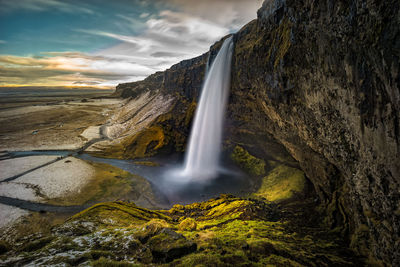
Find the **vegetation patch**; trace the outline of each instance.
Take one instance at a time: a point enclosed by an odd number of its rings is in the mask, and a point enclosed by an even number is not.
[[[278,202],[290,199],[296,195],[301,194],[304,190],[306,182],[306,179],[303,172],[295,168],[289,167],[285,165],[279,165],[273,169],[263,178],[261,187],[255,194],[256,196],[263,197],[267,200],[270,201]]]
[[[182,220],[178,226],[178,229],[181,231],[192,231],[196,230],[197,226],[197,225],[196,221],[192,218],[187,218],[183,220]]]
[[[160,165],[159,164],[155,162],[151,161],[135,161],[134,164],[146,166],[152,167],[156,167]]]
[[[266,165],[264,160],[256,158],[245,150],[245,149],[240,146],[236,146],[233,151],[231,155],[232,160],[236,163],[243,169],[250,174],[257,176],[264,175],[265,173],[265,165]]]
[[[112,260],[102,257],[101,258],[97,260],[92,262],[91,265],[94,267],[138,267],[143,266],[140,264],[136,264],[124,261],[118,261]]]
[[[162,128],[158,126],[152,126],[148,128],[135,135],[129,139],[125,141],[126,145],[124,145],[124,154],[133,159],[136,158],[141,158],[154,155],[157,150],[164,146],[164,142],[165,136]]]

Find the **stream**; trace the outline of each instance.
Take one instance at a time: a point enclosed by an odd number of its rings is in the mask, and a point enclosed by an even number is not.
[[[152,186],[153,191],[157,196],[161,203],[156,203],[161,207],[168,208],[175,204],[189,204],[195,202],[204,201],[222,194],[244,195],[252,186],[251,179],[245,175],[235,166],[226,166],[225,168],[217,178],[207,183],[188,183],[181,187],[177,187],[177,185],[169,183],[165,176],[168,170],[179,167],[182,163],[182,154],[171,155],[167,157],[155,157],[146,159],[134,160],[127,160],[96,157],[80,151],[56,150],[40,150],[36,151],[15,151],[3,153],[0,158],[0,160],[33,156],[59,156],[54,160],[9,178],[5,179],[0,182],[8,182],[14,180],[23,175],[32,171],[51,164],[68,156],[72,156],[85,161],[108,164],[133,174],[145,178]],[[79,206],[61,206],[45,204],[6,197],[0,197],[0,203],[13,206],[32,211],[58,212],[65,213],[73,213],[78,212],[88,207],[87,205]],[[139,163],[144,161],[151,161],[158,166],[147,166]]]

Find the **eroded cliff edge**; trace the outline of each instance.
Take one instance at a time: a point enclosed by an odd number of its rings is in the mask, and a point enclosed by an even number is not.
[[[228,123],[227,144],[239,142],[254,154],[262,158],[285,156],[281,149],[282,144],[298,163],[312,183],[318,196],[322,212],[326,214],[324,221],[347,237],[350,246],[361,254],[368,255],[386,263],[396,265],[400,264],[399,242],[400,212],[399,207],[400,157],[399,153],[400,121],[399,65],[400,49],[399,16],[399,1],[289,1],[266,1],[258,12],[258,19],[251,22],[234,35],[235,49],[233,59],[231,95],[228,110]],[[220,41],[209,52],[197,58],[179,63],[167,71],[154,74],[142,82],[120,85],[117,92],[124,97],[136,97],[148,92],[170,97],[174,103],[169,110],[149,124],[159,128],[163,134],[162,142],[154,142],[144,151],[151,151],[155,148],[183,149],[195,103],[196,97],[200,89],[209,56],[211,60],[220,46]],[[133,155],[138,142],[130,140],[129,145],[133,146]]]

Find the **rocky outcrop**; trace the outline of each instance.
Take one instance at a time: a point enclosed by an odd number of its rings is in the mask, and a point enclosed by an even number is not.
[[[388,264],[399,265],[400,189],[400,123],[399,60],[400,56],[399,1],[373,1],[267,0],[258,12],[258,19],[251,22],[234,35],[235,49],[233,58],[231,95],[228,109],[227,136],[225,146],[228,150],[239,144],[258,157],[267,160],[271,158],[294,166],[299,165],[313,185],[322,211],[325,215],[324,222],[348,237],[348,244],[359,253],[370,256],[371,262],[375,260]],[[212,59],[219,47],[220,41],[205,55],[179,64],[166,71],[151,76],[144,81],[119,86],[118,91],[122,96],[134,96],[144,90],[160,89],[163,94],[176,96],[179,103],[169,114],[186,114],[189,104],[194,102],[198,94],[209,53]],[[188,132],[183,121],[190,122],[190,115],[157,122],[163,129],[169,127],[171,140],[178,137],[181,149]]]

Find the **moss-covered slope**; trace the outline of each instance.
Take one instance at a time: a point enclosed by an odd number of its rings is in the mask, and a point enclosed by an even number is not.
[[[153,211],[141,208],[133,204],[118,202],[102,203],[94,206],[68,219],[65,223],[53,228],[50,233],[29,236],[11,245],[5,245],[0,258],[3,265],[13,266],[26,264],[35,265],[50,265],[137,266],[151,266],[158,264],[173,266],[331,266],[356,266],[362,262],[341,246],[340,240],[334,233],[330,234],[311,220],[305,220],[304,214],[298,211],[299,206],[279,206],[262,200],[237,198],[232,196],[222,195],[221,197],[204,202],[185,206],[176,205],[170,210]],[[314,212],[311,204],[309,214]],[[303,225],[299,224],[299,220],[303,221]]]

